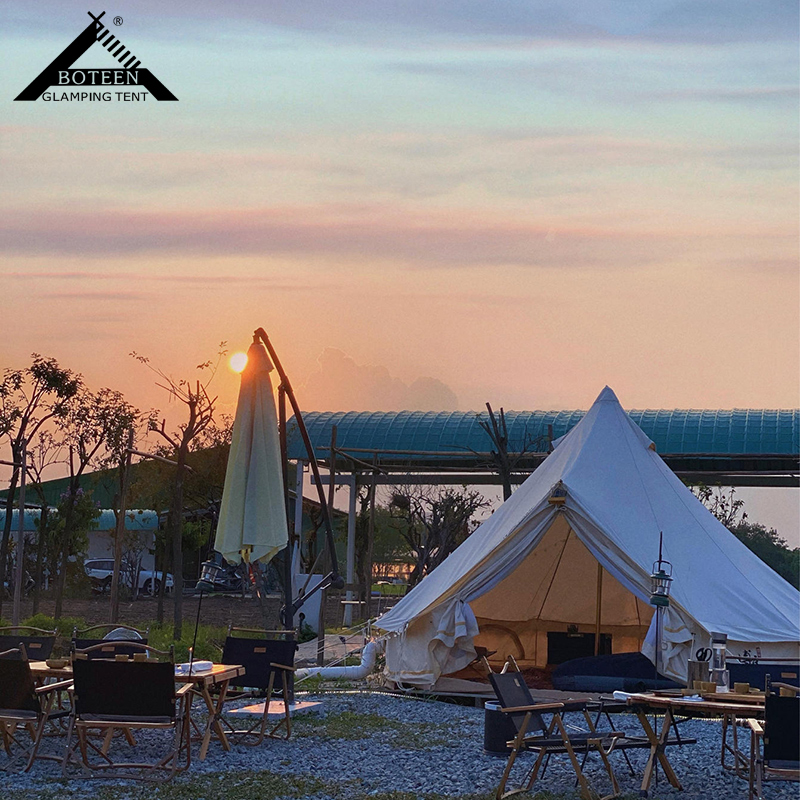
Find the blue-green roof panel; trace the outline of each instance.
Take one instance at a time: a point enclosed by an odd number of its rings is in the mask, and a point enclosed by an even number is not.
[[[665,455],[715,454],[720,456],[767,455],[800,456],[800,410],[739,409],[735,410],[648,410],[630,410],[629,415],[655,443],[658,452]],[[488,452],[492,443],[478,421],[489,421],[487,412],[405,412],[309,412],[303,416],[318,457],[325,457],[329,449],[332,425],[337,425],[337,448],[395,453],[412,451],[430,454]],[[509,437],[509,451],[546,451],[550,425],[553,439],[563,436],[585,415],[584,411],[510,411],[505,413]],[[289,457],[294,459],[306,457],[295,424],[289,424]]]

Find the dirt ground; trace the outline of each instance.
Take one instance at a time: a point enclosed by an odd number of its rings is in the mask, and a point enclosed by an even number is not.
[[[224,627],[233,622],[237,627],[261,627],[263,623],[258,601],[255,597],[245,598],[222,595],[210,595],[202,597],[201,624]],[[110,602],[108,596],[98,596],[87,599],[66,599],[63,604],[62,616],[77,617],[84,619],[88,625],[109,622]],[[155,620],[157,615],[157,599],[148,597],[120,604],[119,621],[134,626]],[[199,598],[186,595],[183,599],[183,623],[194,625],[197,615]],[[279,611],[283,601],[279,596],[267,597],[268,611],[273,629],[279,627]],[[52,617],[54,609],[54,601],[43,600],[40,604],[39,612]],[[172,599],[168,597],[165,602],[164,613],[165,621],[171,622],[173,613]],[[32,603],[23,602],[20,617],[26,618],[32,615]],[[3,617],[10,617],[10,604],[3,603]]]
[[[257,597],[221,595],[205,595],[202,600],[200,623],[212,626],[225,627],[232,623],[239,627],[262,627],[264,623]],[[64,599],[62,616],[83,618],[88,625],[109,622],[110,601],[107,595],[82,599]],[[132,602],[121,603],[119,622],[135,626],[156,620],[157,602],[156,598],[144,597]],[[341,628],[343,613],[342,598],[337,594],[332,594],[327,597],[326,610],[326,628]],[[280,629],[279,613],[283,603],[282,596],[270,594],[267,598],[269,629]],[[196,620],[199,598],[192,596],[183,596],[183,623],[193,626]],[[54,610],[54,600],[42,600],[39,612],[52,617]],[[164,620],[171,623],[173,611],[172,599],[167,597],[164,610]],[[26,619],[32,615],[32,603],[24,600],[21,610],[21,618]],[[3,619],[11,619],[11,602],[3,602]],[[373,614],[379,609],[373,608]]]

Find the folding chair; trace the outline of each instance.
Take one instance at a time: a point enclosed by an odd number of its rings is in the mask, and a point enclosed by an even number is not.
[[[54,646],[57,632],[56,630],[50,631],[28,626],[10,626],[8,627],[0,627],[0,652],[18,648],[20,644],[24,645],[28,660],[33,661],[43,661],[49,659]]]
[[[751,730],[751,745],[749,779],[749,800],[756,798],[763,799],[763,782],[771,780],[800,781],[800,688],[781,683],[772,683],[767,675],[764,722],[749,718],[748,723]],[[779,696],[771,692],[772,687],[781,688],[794,692],[794,696]]]
[[[512,749],[495,796],[498,800],[522,792],[530,792],[546,758],[555,754],[567,754],[577,777],[581,797],[585,800],[609,800],[619,795],[620,790],[608,757],[618,740],[624,737],[624,733],[616,731],[577,733],[568,733],[560,712],[566,708],[564,703],[535,704],[519,669],[508,669],[516,666],[515,662],[508,661],[500,674],[489,671],[489,678],[501,706],[500,710],[510,717],[518,734],[508,744]],[[584,774],[577,753],[587,754],[594,751],[598,752],[610,779],[613,791],[601,798],[593,788]],[[520,786],[506,791],[506,786],[513,766],[519,754],[524,751],[530,751],[536,754],[536,759],[527,776],[527,782]],[[543,712],[552,715],[549,725],[542,716]]]
[[[12,649],[0,653],[0,735],[9,760],[3,768],[7,771],[16,771],[18,763],[24,765],[24,771],[28,771],[37,757],[61,761],[62,756],[38,753],[47,723],[53,720],[67,716],[68,710],[53,709],[53,702],[58,691],[71,686],[71,680],[36,687],[24,648]],[[31,737],[31,744],[27,746],[19,739],[18,727],[22,725]],[[22,749],[16,755],[12,754],[12,745],[17,745]]]
[[[192,685],[186,684],[176,691],[173,651],[160,651],[143,644],[125,643],[135,651],[132,659],[120,654],[113,659],[92,657],[103,644],[73,654],[73,706],[68,729],[66,750],[62,764],[62,776],[66,777],[69,764],[78,762],[84,776],[161,781],[169,780],[180,770],[189,766],[190,757],[188,716]],[[120,728],[128,734],[133,730],[172,730],[172,744],[167,746],[165,755],[157,761],[143,762],[116,761],[110,757],[111,733]],[[97,731],[105,735],[102,748],[89,739],[89,731]],[[186,756],[181,764],[182,750]]]
[[[294,671],[294,658],[297,647],[293,631],[266,631],[229,627],[223,650],[222,662],[226,664],[239,664],[245,667],[245,675],[232,679],[231,685],[242,690],[227,694],[226,700],[264,697],[264,709],[262,715],[249,728],[235,729],[225,720],[226,733],[247,744],[258,745],[266,737],[290,739],[291,731],[290,700],[291,684]],[[284,716],[267,733],[269,706],[274,693],[283,700]],[[236,637],[233,633],[259,633],[269,636],[281,635],[288,638],[281,639]],[[276,733],[283,725],[285,734],[281,736]]]
[[[143,631],[126,625],[110,624],[100,624],[80,630],[74,627],[71,645],[71,650],[80,650],[91,651],[90,658],[112,658],[118,654],[132,655],[137,649],[122,645],[121,647],[93,649],[96,645],[110,645],[118,642],[148,644],[149,628]]]

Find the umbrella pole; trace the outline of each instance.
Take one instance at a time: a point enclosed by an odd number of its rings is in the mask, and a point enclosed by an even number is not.
[[[189,674],[192,675],[192,666],[194,659],[194,653],[198,631],[203,595],[203,590],[201,586],[197,610],[196,621],[192,645],[190,649],[189,670]]]
[[[289,508],[287,448],[286,413],[286,390],[282,382],[279,388],[279,427],[281,458],[284,492],[284,499],[286,507],[287,525],[290,518]],[[284,593],[285,607],[283,617],[284,627],[288,630],[293,630],[292,587],[292,538],[290,530],[287,536],[287,544],[284,561]]]
[[[338,588],[343,588],[344,582],[339,573],[331,520],[320,476],[317,462],[301,412],[288,377],[285,372],[272,344],[263,328],[258,328],[254,333],[254,341],[261,340],[267,349],[271,359],[279,375],[286,394],[293,409],[297,426],[304,443],[309,459],[309,463],[318,492],[321,511],[325,528],[328,547],[331,560],[332,584]]]

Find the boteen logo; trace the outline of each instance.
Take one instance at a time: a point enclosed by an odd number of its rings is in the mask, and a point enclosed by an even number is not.
[[[16,97],[15,101],[33,101],[39,99],[54,101],[110,101],[114,95],[119,101],[144,100],[149,95],[160,101],[178,101],[176,97],[147,69],[140,66],[141,62],[101,21],[105,11],[96,16],[88,12],[93,21]],[[76,69],[71,66],[96,43],[100,44],[123,66],[119,68],[90,68]],[[121,17],[114,17],[114,25],[122,25]],[[61,87],[78,87],[80,91],[68,91]],[[58,91],[49,91],[55,87]]]

